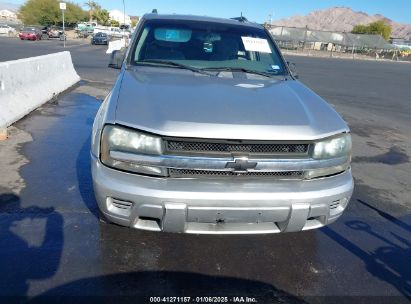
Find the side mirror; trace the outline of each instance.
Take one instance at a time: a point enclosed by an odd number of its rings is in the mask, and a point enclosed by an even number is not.
[[[116,69],[121,69],[125,54],[125,49],[123,50],[115,50],[111,53],[111,57],[109,62],[108,67]]]
[[[292,77],[296,79],[299,79],[299,76],[297,70],[296,65],[295,63],[291,63],[287,61],[287,64],[290,71]]]

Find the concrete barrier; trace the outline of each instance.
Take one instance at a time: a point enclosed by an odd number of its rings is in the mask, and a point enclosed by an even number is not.
[[[4,130],[10,125],[23,117],[38,107],[50,100],[55,96],[77,83],[80,79],[73,66],[71,56],[69,52],[61,52],[42,56],[28,58],[12,61],[0,62],[0,137],[4,136]]]
[[[123,38],[119,40],[110,41],[108,45],[108,50],[107,48],[106,54],[111,54],[113,51],[120,50],[123,48],[125,48],[129,45],[130,41],[130,39],[128,38]]]

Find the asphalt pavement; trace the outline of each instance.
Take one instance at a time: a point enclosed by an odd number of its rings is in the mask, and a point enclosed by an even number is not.
[[[113,302],[119,299],[109,298],[120,295],[135,303],[150,302],[150,297],[203,296],[250,297],[261,303],[409,303],[411,296],[411,169],[410,161],[411,149],[411,64],[296,57],[287,57],[297,65],[302,81],[332,104],[350,124],[354,140],[353,171],[356,182],[355,192],[347,211],[336,223],[318,230],[287,234],[234,236],[180,235],[146,232],[100,223],[91,182],[89,148],[92,123],[103,97],[115,79],[118,71],[107,69],[108,56],[104,54],[104,48],[77,43],[70,48],[76,68],[84,80],[80,85],[30,114],[13,126],[9,140],[0,143],[0,296],[21,296],[8,299],[37,301],[40,296],[53,296],[47,300],[62,301],[61,296],[72,295],[88,298],[70,298],[70,301],[102,301],[92,296],[105,296]],[[57,41],[22,42],[6,38],[0,40],[0,61],[60,51]],[[128,297],[141,296],[138,301]]]
[[[70,51],[75,66],[78,73],[83,80],[104,83],[112,85],[119,71],[112,69],[105,69],[108,63],[106,54],[107,46],[101,45],[91,45],[90,39],[86,39],[70,40],[66,42],[66,48],[63,47],[63,41],[56,39],[34,41],[22,40],[15,38],[0,37],[0,62],[44,55],[57,52]]]

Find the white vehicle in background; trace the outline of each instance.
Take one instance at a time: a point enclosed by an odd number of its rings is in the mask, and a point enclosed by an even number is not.
[[[0,35],[5,35],[9,37],[16,37],[17,35],[17,31],[12,27],[6,24],[0,24]]]
[[[81,31],[90,31],[95,30],[93,29],[99,25],[95,22],[81,22],[77,24],[76,30]]]
[[[94,34],[99,33],[99,32],[107,34],[109,37],[114,38],[123,38],[124,36],[128,37],[130,36],[130,32],[126,30],[122,30],[118,27],[111,27],[99,26],[94,28]]]

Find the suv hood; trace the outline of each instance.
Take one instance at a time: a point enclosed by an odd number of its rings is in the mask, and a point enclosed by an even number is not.
[[[212,77],[183,70],[174,69],[141,67],[123,71],[123,78],[116,105],[115,122],[130,127],[165,136],[219,139],[282,140],[313,140],[349,131],[345,122],[326,102],[299,82],[291,80],[286,81],[274,79],[257,78],[253,75],[247,74],[255,79],[249,79],[241,73],[242,78]]]

